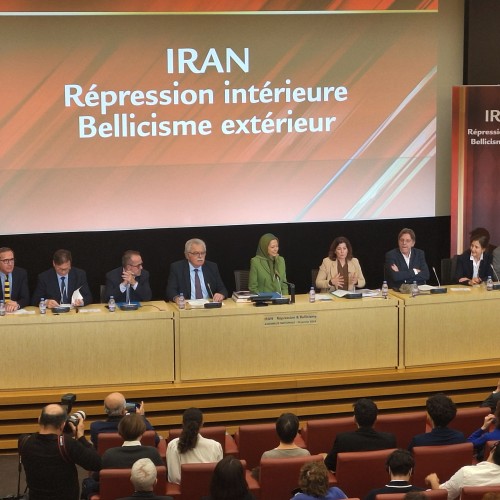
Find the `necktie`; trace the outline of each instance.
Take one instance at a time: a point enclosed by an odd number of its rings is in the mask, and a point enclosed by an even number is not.
[[[201,286],[201,284],[198,272],[199,272],[199,269],[194,269],[195,275],[195,280],[194,278],[195,286],[195,299],[202,299],[203,297]]]
[[[5,302],[9,301],[11,297],[10,294],[10,285],[8,275],[6,275],[4,285],[4,300]]]
[[[66,304],[68,303],[67,292],[66,290],[65,277],[61,277],[61,303]]]

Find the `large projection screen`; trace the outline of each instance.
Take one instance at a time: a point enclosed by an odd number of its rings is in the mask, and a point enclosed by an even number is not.
[[[438,26],[437,1],[411,1],[279,2],[248,1],[68,2],[73,12],[43,11],[43,5],[55,2],[33,2],[38,12],[23,10],[27,3],[12,0],[0,15],[1,110],[0,145],[0,206],[3,234],[115,230],[128,229],[423,217],[436,215],[436,137]],[[146,2],[150,11],[133,12]]]

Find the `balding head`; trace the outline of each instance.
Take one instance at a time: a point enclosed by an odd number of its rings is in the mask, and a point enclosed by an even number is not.
[[[126,412],[126,400],[122,393],[115,392],[110,394],[105,398],[104,403],[106,414],[109,416],[123,416]]]
[[[58,432],[62,430],[66,421],[67,415],[66,411],[61,405],[57,404],[49,404],[43,408],[40,416],[38,420],[41,428],[41,433],[49,433]]]

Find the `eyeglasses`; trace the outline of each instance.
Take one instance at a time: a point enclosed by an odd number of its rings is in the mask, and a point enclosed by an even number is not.
[[[13,258],[9,259],[4,259],[0,260],[1,263],[6,264],[13,264],[15,261],[15,259]]]
[[[198,257],[204,257],[206,255],[206,251],[202,251],[204,252],[187,252],[191,255]]]
[[[131,267],[135,267],[138,268],[143,266],[143,262],[140,263],[136,265],[128,263],[130,264],[127,264]]]

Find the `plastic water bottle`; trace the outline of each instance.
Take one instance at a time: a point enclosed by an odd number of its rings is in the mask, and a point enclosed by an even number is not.
[[[114,296],[110,296],[108,303],[108,308],[110,312],[115,312],[116,308],[116,300],[115,302]]]
[[[413,297],[413,298],[417,296],[419,292],[418,286],[416,281],[413,281],[413,283],[411,287],[411,297]]]
[[[44,298],[41,298],[39,305],[39,311],[42,315],[46,314],[46,307],[47,309],[46,303]]]
[[[183,293],[180,293],[178,299],[178,305],[179,309],[185,309],[185,299]]]
[[[381,290],[382,297],[383,299],[387,299],[388,297],[388,290],[389,292],[387,281],[383,281],[382,287]]]
[[[309,301],[310,303],[314,303],[316,299],[316,294],[314,286],[311,286],[309,293]]]
[[[486,287],[487,291],[492,291],[493,289],[493,284],[492,277],[490,276],[488,276],[486,284]]]
[[[0,300],[0,316],[5,316],[6,312],[5,308],[5,304],[3,300]]]

